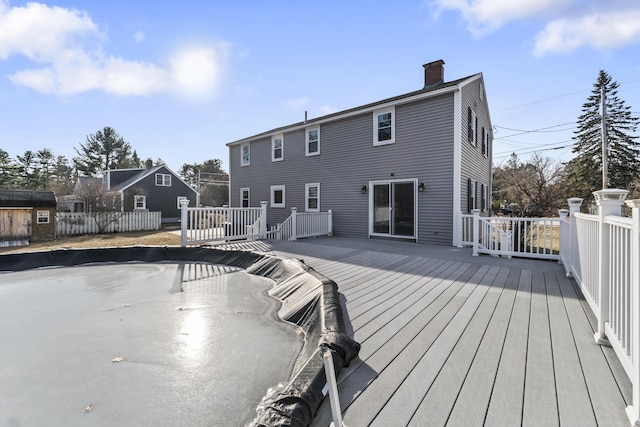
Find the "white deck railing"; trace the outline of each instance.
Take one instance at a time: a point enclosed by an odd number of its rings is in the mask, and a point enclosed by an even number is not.
[[[269,232],[271,237],[277,239],[290,241],[294,241],[298,238],[312,237],[332,235],[332,211],[324,212],[310,212],[298,213],[296,208],[294,207],[290,216],[280,224]]]
[[[632,218],[621,218],[621,208],[628,191],[611,189],[594,192],[598,208],[598,215],[587,215],[579,212],[582,199],[569,199],[570,209],[570,217],[567,221],[567,210],[561,210],[561,261],[564,265],[567,275],[575,278],[597,319],[597,331],[594,337],[599,344],[611,345],[632,383],[632,403],[626,410],[632,425],[640,425],[640,199],[626,202],[632,209]]]
[[[226,241],[239,239],[266,238],[266,202],[262,202],[259,208],[199,207],[189,208],[188,201],[184,199],[181,203],[181,245],[183,246],[218,241]]]

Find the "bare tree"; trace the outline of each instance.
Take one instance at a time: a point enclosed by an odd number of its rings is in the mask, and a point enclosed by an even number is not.
[[[102,183],[101,179],[95,178],[81,187],[78,195],[85,205],[85,211],[89,213],[91,217],[98,227],[99,233],[104,233],[108,226],[115,223],[123,216],[120,194],[108,192]]]

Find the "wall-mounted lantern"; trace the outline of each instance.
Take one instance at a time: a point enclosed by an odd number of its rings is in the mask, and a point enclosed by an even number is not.
[[[421,192],[423,192],[425,189],[425,184],[424,182],[420,182],[418,186],[418,190]]]
[[[360,188],[362,194],[366,194],[368,189],[366,184],[362,186],[361,189]]]

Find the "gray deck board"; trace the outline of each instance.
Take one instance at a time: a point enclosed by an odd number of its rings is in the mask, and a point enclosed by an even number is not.
[[[566,278],[561,267],[554,262],[471,256],[470,251],[407,243],[338,238],[318,239],[295,242],[260,242],[256,250],[298,258],[337,283],[345,304],[345,320],[362,347],[358,358],[339,373],[338,386],[345,425],[353,427],[372,425],[387,426],[521,426],[526,425],[595,426],[628,426],[624,409],[629,383],[611,352],[596,345],[593,339],[593,317],[571,279]],[[330,405],[326,398],[311,426],[324,427],[331,423]]]

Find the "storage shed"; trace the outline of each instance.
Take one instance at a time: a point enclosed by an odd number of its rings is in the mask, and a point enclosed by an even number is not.
[[[33,241],[51,240],[55,238],[55,227],[56,199],[54,193],[49,191],[13,190],[0,189],[0,247],[26,245]]]

